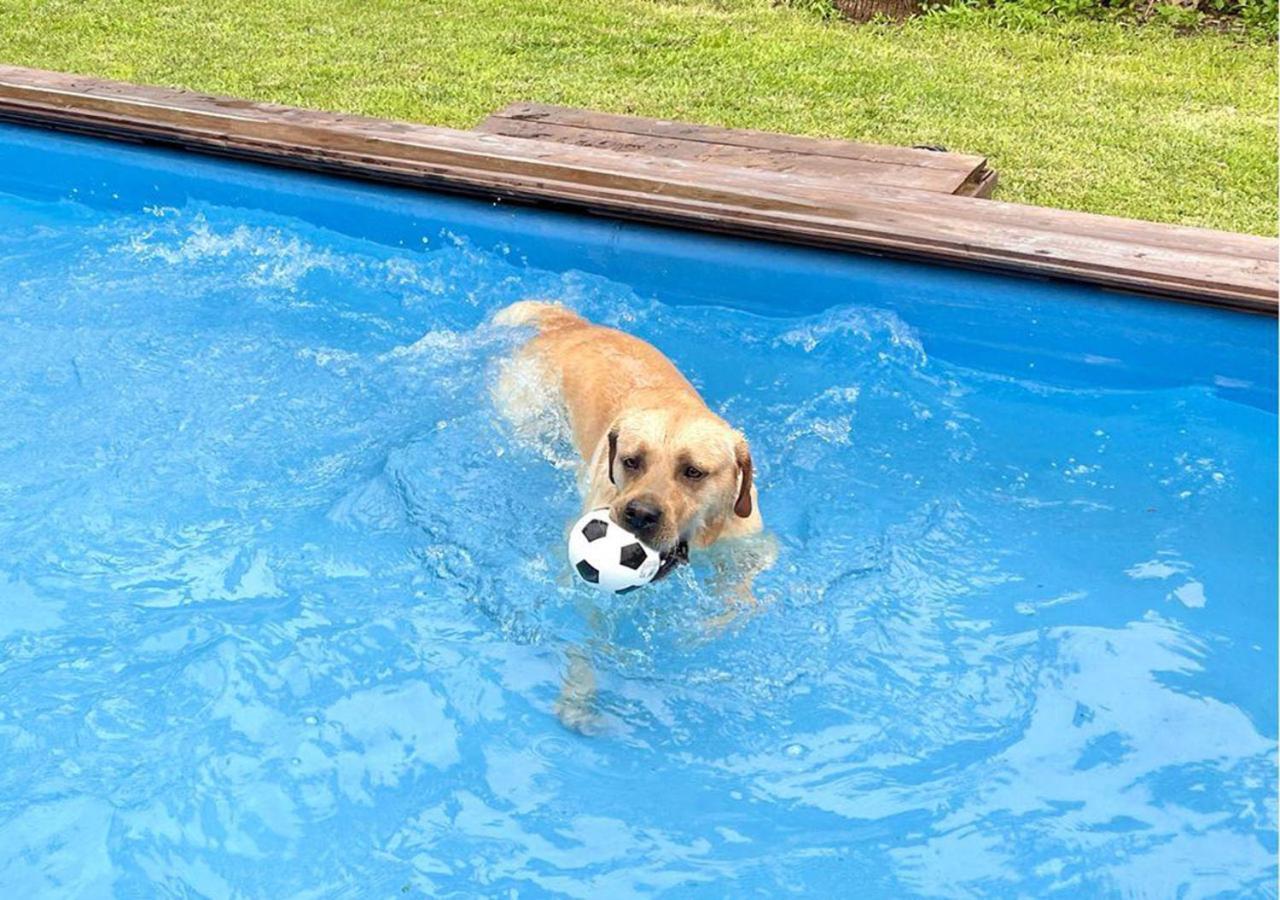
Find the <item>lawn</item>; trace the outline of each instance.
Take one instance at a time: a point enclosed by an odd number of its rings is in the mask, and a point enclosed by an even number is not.
[[[992,12],[965,12],[892,26],[853,26],[768,0],[377,0],[279,0],[270,4],[209,0],[0,0],[0,61],[465,128],[508,101],[526,99],[704,122],[899,144],[931,143],[989,156],[1002,175],[998,196],[1008,200],[1275,235],[1277,207],[1275,43],[1209,31],[1183,36],[1163,27],[1044,19],[1006,28]]]

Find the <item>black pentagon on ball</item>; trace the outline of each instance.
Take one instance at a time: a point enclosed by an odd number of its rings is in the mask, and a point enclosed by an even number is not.
[[[622,566],[634,570],[638,570],[648,557],[642,545],[638,543],[633,543],[621,548],[620,555],[620,562]]]
[[[619,595],[626,594],[639,589],[642,585],[632,585],[624,588],[618,589],[615,593]]]
[[[599,572],[589,563],[585,560],[581,560],[576,564],[576,568],[581,578],[586,581],[594,584],[599,582]]]
[[[592,542],[600,538],[604,537],[609,527],[605,521],[598,519],[593,519],[583,526],[581,532],[588,542]]]

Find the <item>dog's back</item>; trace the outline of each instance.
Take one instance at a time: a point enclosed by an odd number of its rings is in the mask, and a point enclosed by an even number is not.
[[[557,304],[540,301],[519,301],[497,312],[492,322],[505,327],[534,327],[538,332],[522,349],[520,355],[549,374],[561,390],[578,447],[587,459],[621,406],[654,396],[669,409],[691,408],[706,411],[706,406],[691,384],[666,356],[646,341],[616,329],[598,325]]]
[[[514,303],[500,310],[492,318],[494,324],[505,327],[532,327],[543,333],[568,327],[583,326],[588,324],[582,317],[558,304],[534,300],[522,300]]]

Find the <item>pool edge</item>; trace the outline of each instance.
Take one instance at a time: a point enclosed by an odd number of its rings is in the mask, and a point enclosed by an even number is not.
[[[1274,239],[894,188],[840,188],[836,201],[823,200],[823,185],[810,178],[762,173],[392,121],[267,104],[12,66],[0,66],[0,120],[118,140],[159,144],[207,154],[490,199],[574,209],[579,212],[723,234],[1085,284],[1147,296],[1276,316],[1280,289],[1279,244]]]

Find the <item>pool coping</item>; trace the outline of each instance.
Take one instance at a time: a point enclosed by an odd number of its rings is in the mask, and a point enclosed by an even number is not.
[[[0,66],[0,120],[107,138],[150,143],[275,165],[508,201],[567,208],[581,212],[725,234],[1077,282],[1144,295],[1276,316],[1280,291],[1280,245],[1276,239],[884,186],[841,186],[819,178],[620,153],[613,151],[262,103],[14,66]]]

